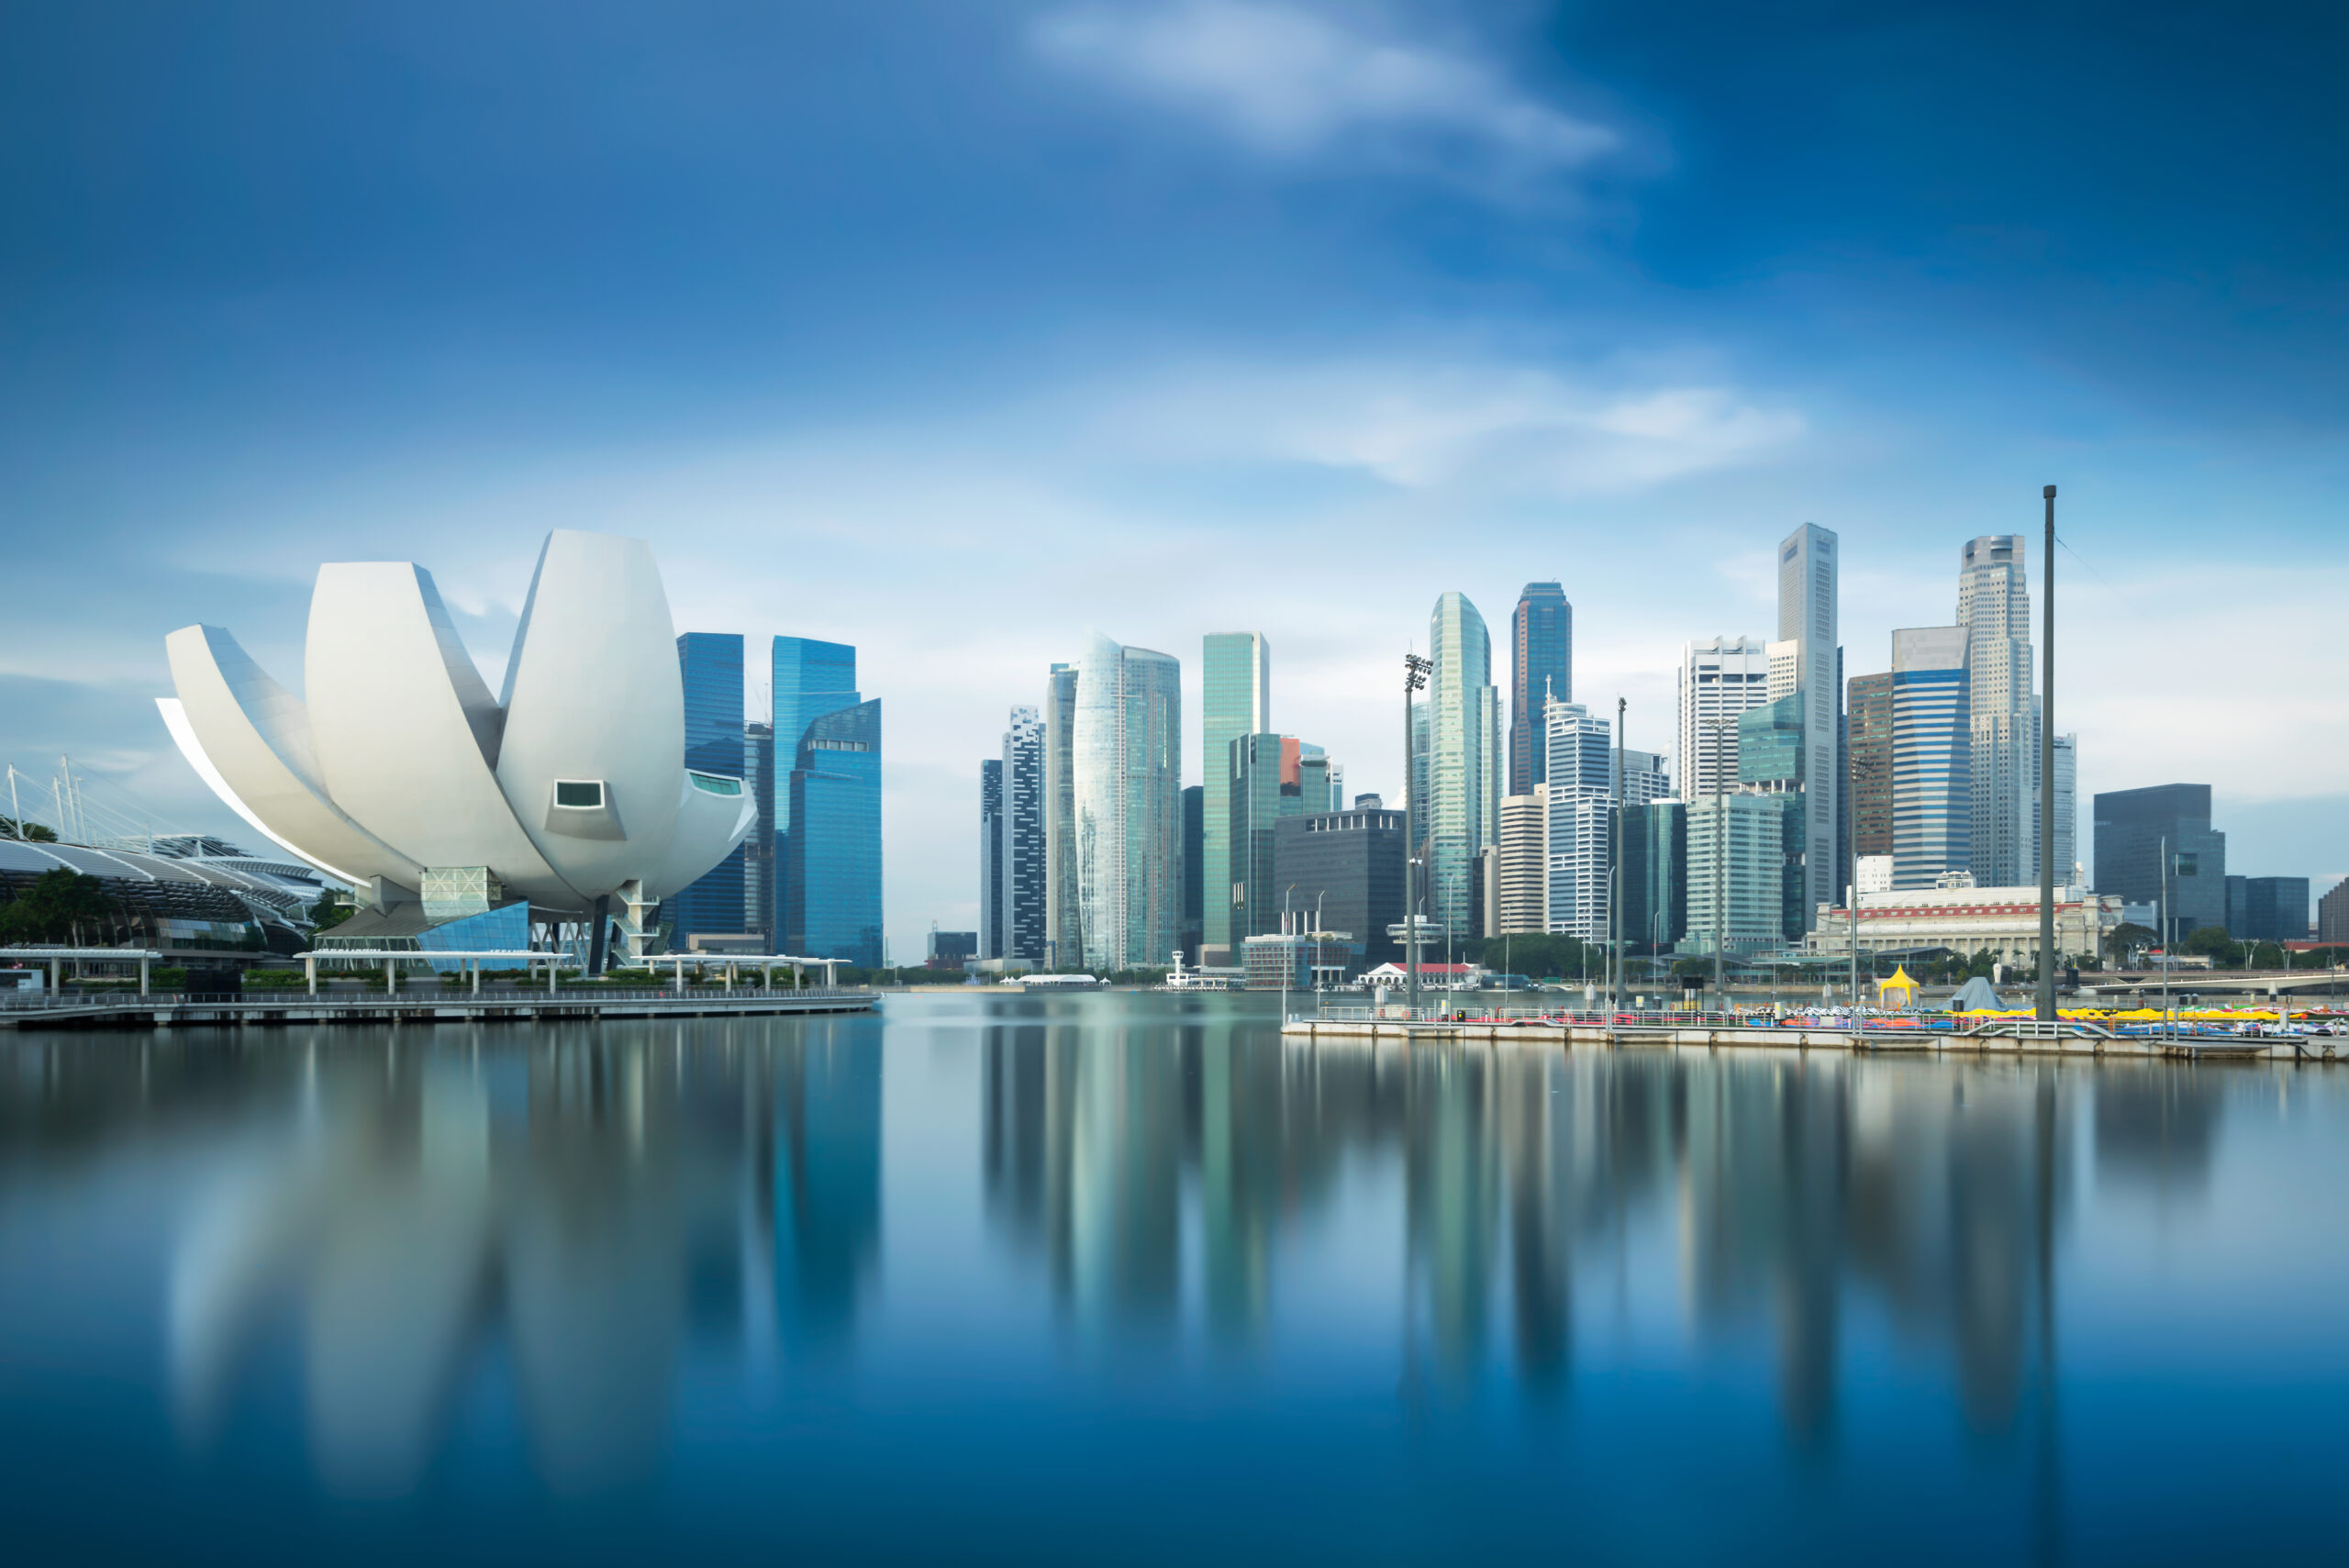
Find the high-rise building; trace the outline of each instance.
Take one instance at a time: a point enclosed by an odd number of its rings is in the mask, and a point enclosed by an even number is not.
[[[685,765],[691,770],[739,780],[745,773],[743,639],[738,634],[688,632],[675,638],[685,699]],[[740,935],[745,929],[745,854],[739,845],[709,873],[664,902],[660,919],[672,951],[685,951],[695,934]]]
[[[809,719],[799,740],[788,784],[790,828],[784,837],[781,860],[783,949],[791,954],[840,959],[870,969],[883,962],[882,840],[881,832],[882,704],[876,699],[818,714]]]
[[[1739,717],[1739,777],[1741,791],[1775,797],[1780,804],[1783,817],[1780,835],[1782,900],[1781,932],[1791,940],[1803,935],[1808,814],[1805,696],[1798,688],[1789,687],[1784,695]]]
[[[1535,934],[1545,930],[1547,868],[1546,867],[1548,785],[1538,783],[1531,793],[1505,796],[1501,804],[1501,834],[1499,847],[1499,929],[1502,934]]]
[[[1500,694],[1492,683],[1489,635],[1481,615],[1464,595],[1453,590],[1441,595],[1431,616],[1431,668],[1425,707],[1428,726],[1426,835],[1429,848],[1426,895],[1438,926],[1458,932],[1467,931],[1472,862],[1478,851],[1497,840],[1501,774]]]
[[[784,865],[788,854],[792,825],[788,774],[796,766],[800,746],[810,723],[819,716],[855,706],[860,702],[855,672],[855,651],[852,646],[798,637],[775,637],[771,645],[772,725],[776,768],[774,837],[777,907],[773,928],[779,933],[786,927],[782,916]]]
[[[2168,927],[2161,932],[2165,940],[2176,942],[2202,927],[2223,927],[2226,919],[2225,833],[2211,828],[2211,790],[2208,784],[2176,784],[2099,794],[2093,798],[2095,887],[2099,894],[2118,895],[2127,903],[2154,906],[2157,923],[2164,894],[2162,849],[2165,840],[2171,862],[2167,884]]]
[[[1852,678],[1847,686],[1847,782],[1854,853],[1863,860],[1893,856],[1893,676],[1887,672]]]
[[[1544,780],[1545,733],[1543,709],[1550,699],[1572,702],[1572,608],[1557,581],[1526,584],[1510,620],[1512,647],[1508,793],[1524,797]]]
[[[1607,878],[1609,867],[1609,815],[1613,765],[1609,721],[1591,715],[1583,706],[1553,700],[1545,710],[1547,776],[1546,929],[1593,941],[1608,935]]]
[[[1043,722],[1037,707],[1022,706],[1011,708],[1000,759],[1003,797],[999,823],[998,862],[1002,868],[998,924],[1001,951],[993,955],[1041,964],[1046,960],[1047,862],[1044,823],[1045,782]]]
[[[1081,909],[1078,898],[1078,861],[1075,828],[1075,767],[1074,743],[1078,667],[1075,663],[1053,663],[1050,668],[1044,707],[1044,809],[1046,841],[1046,962],[1057,970],[1073,971],[1084,966]]]
[[[1000,759],[985,759],[981,764],[979,832],[980,891],[976,956],[984,960],[1005,957],[1003,922],[1006,902],[1004,797],[1004,768]]]
[[[1686,803],[1686,936],[1680,946],[1687,952],[1709,954],[1715,950],[1717,931],[1726,931],[1721,951],[1731,954],[1776,947],[1784,939],[1784,890],[1782,839],[1787,815],[1785,797],[1742,794],[1706,797]]]
[[[2349,944],[2349,878],[2344,878],[2321,896],[2318,903],[2317,940],[2327,944]]]
[[[1841,702],[1838,538],[1832,531],[1806,523],[1779,543],[1778,639],[1796,643],[1794,687],[1802,699],[1804,769],[1804,842],[1820,851],[1785,851],[1804,855],[1800,866],[1799,922],[1805,931],[1814,924],[1816,908],[1835,902],[1837,858],[1833,850],[1841,781],[1838,764]]]
[[[1228,747],[1223,784],[1230,851],[1222,879],[1230,908],[1230,929],[1235,943],[1250,937],[1280,931],[1280,911],[1275,878],[1275,829],[1282,817],[1302,815],[1302,811],[1284,808],[1301,802],[1287,791],[1283,779],[1286,738],[1272,734],[1236,736]]]
[[[1310,743],[1297,742],[1294,780],[1285,779],[1285,784],[1294,782],[1299,814],[1317,814],[1338,808],[1331,797],[1330,781],[1332,766],[1324,748]]]
[[[1322,930],[1346,933],[1362,969],[1403,960],[1402,943],[1388,933],[1403,922],[1403,812],[1357,807],[1349,811],[1302,815],[1279,820],[1275,832],[1275,878],[1299,909],[1313,908]]]
[[[744,724],[745,784],[753,797],[758,819],[744,844],[744,897],[743,931],[762,938],[762,951],[774,952],[775,913],[777,906],[775,840],[776,776],[773,723],[753,719]]]
[[[1084,962],[1097,971],[1166,966],[1178,943],[1182,901],[1181,733],[1180,664],[1172,655],[1119,645],[1095,633],[1077,669],[1071,741],[1076,892]]]
[[[2035,880],[2038,870],[2036,805],[2038,742],[2025,541],[2021,536],[1986,536],[1971,539],[1963,546],[1956,622],[1966,632],[1970,745],[1970,868],[1978,886],[2013,886]]]
[[[1893,634],[1893,726],[1892,767],[1894,889],[1931,888],[1943,875],[1969,872],[1972,814],[1970,724],[1966,663],[1967,636],[1961,627],[1897,629]]]
[[[1735,791],[1737,751],[1736,720],[1745,710],[1769,701],[1768,644],[1742,637],[1685,643],[1677,680],[1677,752],[1675,768],[1683,799]]]
[[[1230,743],[1240,736],[1271,733],[1269,645],[1262,632],[1208,634],[1203,638],[1202,681],[1202,779],[1212,786],[1223,778],[1229,766]],[[1231,891],[1220,871],[1231,862],[1228,788],[1208,787],[1203,794],[1202,848],[1206,864],[1218,869],[1203,882],[1201,963],[1219,967],[1238,964],[1236,940],[1250,932],[1234,930],[1231,919]]]
[[[1687,935],[1688,901],[1687,874],[1687,807],[1675,799],[1661,799],[1625,807],[1622,818],[1622,856],[1620,874],[1623,898],[1622,931],[1628,951],[1668,951]]]
[[[2226,877],[2228,915],[2226,924],[2230,936],[2238,942],[2306,940],[2309,929],[2310,879],[2303,877],[2253,877],[2231,874]]]
[[[2054,882],[2059,885],[2077,885],[2082,881],[2076,834],[2077,736],[2075,732],[2054,736],[2052,747],[2054,838]]]
[[[1620,752],[1622,773],[1621,802],[1627,806],[1643,804],[1672,796],[1675,793],[1668,758],[1664,754],[1627,748]]]
[[[1204,785],[1190,785],[1183,789],[1183,853],[1184,883],[1181,943],[1186,962],[1196,966],[1199,962],[1203,922],[1205,877],[1204,828]]]

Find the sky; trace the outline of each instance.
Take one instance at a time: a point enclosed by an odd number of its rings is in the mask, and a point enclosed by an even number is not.
[[[2059,484],[2057,727],[2080,734],[2083,841],[2095,790],[2208,781],[2236,873],[2349,876],[2349,689],[2335,620],[2349,584],[2349,124],[2336,76],[2349,22],[2312,6],[1070,0],[182,6],[85,0],[0,18],[0,757],[46,781],[58,759],[173,824],[250,835],[203,790],[155,717],[170,629],[219,623],[297,689],[310,582],[323,561],[410,559],[431,570],[494,690],[540,538],[561,526],[651,539],[679,628],[853,642],[864,695],[884,699],[885,906],[893,953],[976,922],[977,763],[1089,629],[1183,659],[1187,782],[1197,782],[1200,636],[1255,628],[1272,642],[1275,726],[1330,749],[1357,792],[1397,787],[1397,664],[1448,588],[1482,609],[1505,687],[1508,614],[1526,581],[1558,579],[1575,607],[1575,697],[1629,704],[1628,743],[1668,751],[1679,644],[1776,630],[1772,547],[1803,521],[1840,534],[1848,673],[1888,668],[1891,629],[1953,619],[1960,546],[1977,533],[2024,533],[2039,593],[2041,485]]]

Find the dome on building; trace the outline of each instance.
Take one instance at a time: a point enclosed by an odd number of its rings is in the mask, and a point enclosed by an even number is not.
[[[651,551],[641,540],[557,529],[543,543],[500,691],[494,697],[463,647],[429,572],[406,562],[329,563],[319,568],[308,621],[302,695],[277,683],[221,628],[191,625],[165,639],[176,695],[157,703],[180,750],[225,805],[285,851],[352,887],[377,911],[417,904],[429,923],[528,900],[535,918],[584,920],[604,910],[638,930],[645,906],[692,884],[739,845],[755,821],[755,805],[740,781],[685,767],[683,689],[669,609]]]

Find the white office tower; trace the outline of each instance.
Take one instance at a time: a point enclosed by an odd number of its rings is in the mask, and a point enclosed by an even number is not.
[[[2079,886],[2084,881],[2077,853],[2076,821],[2076,773],[2077,735],[2070,733],[2053,738],[2054,840],[2054,882],[2060,886]]]
[[[1622,775],[1621,804],[1626,807],[1643,805],[1672,797],[1674,793],[1668,759],[1662,754],[1626,748],[1621,753]]]
[[[1612,769],[1610,723],[1589,714],[1584,706],[1553,700],[1544,709],[1548,801],[1545,929],[1595,940],[1606,936]]]
[[[1438,599],[1431,621],[1431,670],[1425,704],[1427,728],[1425,819],[1419,825],[1429,849],[1425,896],[1439,926],[1464,935],[1471,929],[1470,900],[1475,858],[1483,848],[1498,841],[1502,768],[1500,694],[1490,679],[1490,638],[1480,614],[1463,594],[1448,591]]]
[[[1546,929],[1546,863],[1548,785],[1542,783],[1529,795],[1503,796],[1501,806],[1499,931],[1503,934],[1540,933]]]
[[[1965,631],[1969,699],[1971,870],[1978,886],[2014,886],[2038,881],[2036,799],[2038,749],[2025,543],[2021,536],[1984,536],[1964,544],[1955,622]],[[2068,879],[2068,862],[2059,862],[2058,882]]]
[[[1771,700],[1768,645],[1759,639],[1739,638],[1685,643],[1677,681],[1678,750],[1675,767],[1684,800],[1736,791],[1738,781],[1736,717],[1747,710]]]
[[[1841,697],[1838,592],[1838,539],[1834,532],[1806,523],[1779,544],[1778,642],[1797,641],[1796,688],[1801,693],[1805,848],[1801,868],[1800,924],[1805,932],[1815,927],[1818,907],[1837,902],[1842,891],[1836,884]]]
[[[1085,964],[1097,972],[1160,964],[1179,941],[1183,900],[1179,661],[1163,653],[1119,645],[1096,633],[1077,668],[1071,739],[1077,915]]]
[[[1962,627],[1903,628],[1893,632],[1893,725],[1892,750],[1894,884],[1897,891],[1932,888],[1945,876],[1967,871],[1970,865],[1971,804],[1967,634]]]

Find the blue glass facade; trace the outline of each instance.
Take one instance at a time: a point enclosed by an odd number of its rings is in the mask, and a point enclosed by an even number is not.
[[[1546,701],[1572,702],[1572,609],[1558,582],[1527,584],[1512,616],[1512,702],[1509,746],[1509,792],[1513,795],[1530,795],[1537,784],[1546,782],[1546,726],[1543,715]]]
[[[795,955],[836,958],[871,969],[882,962],[881,802],[881,704],[877,699],[812,717],[799,740],[788,787],[790,828],[782,838],[783,950]]]
[[[796,767],[801,740],[816,717],[858,705],[854,646],[797,637],[775,637],[771,651],[773,740],[778,771]],[[793,815],[790,789],[779,772],[774,795],[773,851],[777,870],[775,931],[788,929],[781,909],[785,897],[781,870],[788,857]],[[800,949],[786,947],[783,951],[800,953]]]
[[[732,778],[744,777],[744,641],[739,634],[685,633],[677,638],[685,710],[685,763],[687,768]],[[661,918],[672,951],[685,950],[695,933],[737,934],[745,930],[746,852],[740,847],[690,887],[664,901]]]
[[[463,971],[467,962],[460,959],[431,959],[428,956],[437,951],[523,951],[529,947],[529,907],[527,902],[518,902],[431,927],[417,934],[417,944],[434,970],[446,973]],[[525,969],[529,961],[520,959],[479,960],[483,971]]]

